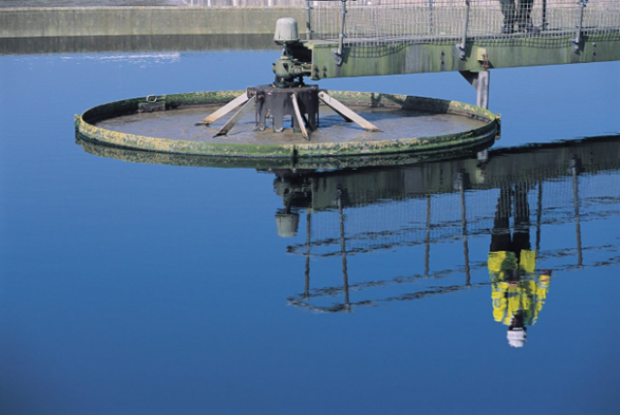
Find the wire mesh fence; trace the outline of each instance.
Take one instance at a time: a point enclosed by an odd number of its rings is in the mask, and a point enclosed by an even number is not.
[[[620,1],[615,0],[349,0],[344,2],[337,0],[310,1],[302,0],[182,0],[186,6],[203,7],[272,7],[309,8],[311,36],[316,39],[337,41],[343,33],[347,45],[372,46],[400,43],[432,43],[465,37],[470,38],[505,39],[507,35],[519,35],[523,37],[562,37],[575,32],[580,27],[587,32],[620,34]],[[342,25],[343,5],[346,12],[343,32]]]
[[[358,45],[442,41],[448,38],[459,38],[465,35],[469,38],[483,37],[492,38],[515,34],[532,37],[565,36],[567,32],[573,34],[580,25],[585,31],[610,32],[618,33],[620,29],[620,2],[616,0],[593,0],[587,1],[563,0],[530,1],[526,0],[371,0],[367,1],[346,1],[345,43]],[[341,32],[342,2],[336,1],[311,2],[311,25],[314,39],[337,40]]]
[[[185,6],[196,7],[306,7],[306,0],[180,0]]]

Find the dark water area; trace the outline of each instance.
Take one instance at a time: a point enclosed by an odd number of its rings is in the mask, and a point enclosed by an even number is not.
[[[104,148],[76,141],[72,115],[101,103],[138,96],[209,90],[234,90],[267,82],[278,51],[134,52],[0,56],[0,414],[220,414],[453,413],[616,414],[620,408],[616,395],[620,382],[620,278],[620,62],[491,71],[490,110],[502,114],[502,134],[486,163],[469,154],[455,160],[389,167],[301,166],[294,171],[282,166],[240,164],[221,159],[183,158]],[[322,88],[405,94],[475,102],[475,91],[456,73],[328,80]]]

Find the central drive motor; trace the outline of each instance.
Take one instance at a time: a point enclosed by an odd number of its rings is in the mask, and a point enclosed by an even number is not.
[[[302,127],[296,114],[300,115],[302,120],[308,128],[312,131],[318,127],[319,119],[319,91],[318,86],[314,85],[303,86],[296,88],[280,88],[269,85],[260,85],[262,86],[250,87],[246,90],[249,97],[255,97],[256,129],[263,132],[266,128],[266,121],[270,116],[272,119],[273,132],[282,132],[284,129],[283,123],[286,116],[291,116],[292,127],[296,133],[302,131]]]

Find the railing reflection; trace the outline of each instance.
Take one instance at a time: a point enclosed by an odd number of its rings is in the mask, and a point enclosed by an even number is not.
[[[304,244],[289,244],[287,251],[305,256],[304,293],[289,298],[289,304],[319,312],[350,311],[356,307],[419,299],[488,285],[492,287],[495,319],[509,326],[509,340],[515,345],[524,344],[526,326],[535,323],[546,297],[552,270],[536,270],[536,260],[555,260],[554,273],[584,266],[584,250],[596,250],[596,246],[582,247],[580,225],[582,218],[620,213],[614,204],[620,202],[620,143],[615,137],[542,147],[491,151],[488,163],[470,159],[382,169],[326,172],[276,170],[275,188],[292,215],[307,214]],[[390,251],[424,244],[424,262],[419,271],[410,276],[358,282],[350,270],[351,257],[379,251]],[[311,270],[312,263],[337,255],[342,258],[342,284],[312,287]],[[456,267],[432,270],[431,257],[432,247],[458,238],[462,240],[462,264]],[[543,228],[574,222],[576,242],[562,241],[565,245],[559,250],[541,251]],[[487,261],[470,263],[469,240],[473,238],[491,238]],[[404,293],[378,298],[372,294],[372,289],[399,286]],[[487,280],[472,282],[472,273],[486,270]],[[289,226],[281,235],[294,236],[297,230]],[[423,280],[432,280],[432,286],[416,287]],[[463,275],[462,283],[453,284],[457,275]],[[533,241],[529,233],[532,227],[536,230]],[[590,207],[585,212],[579,207],[585,204]],[[617,185],[608,188],[606,180]],[[332,220],[336,214],[338,225]]]
[[[289,239],[287,253],[303,256],[303,292],[288,297],[288,304],[321,313],[350,312],[357,308],[414,300],[488,286],[491,292],[494,319],[507,326],[509,343],[515,347],[525,344],[527,327],[536,323],[546,298],[552,276],[561,275],[573,269],[618,264],[620,244],[616,234],[582,245],[582,224],[596,219],[608,219],[620,215],[620,136],[612,136],[561,143],[490,151],[487,161],[472,158],[416,163],[417,159],[404,156],[382,160],[373,159],[279,160],[257,160],[193,157],[133,151],[99,146],[78,140],[87,152],[131,161],[191,166],[252,167],[275,175],[274,187],[284,206],[275,214],[278,234]],[[413,270],[408,276],[396,275],[389,262],[381,267],[381,278],[373,279],[359,275],[357,265],[368,253],[416,252],[408,249],[418,247],[421,260],[411,259]],[[486,239],[487,252],[470,251],[470,243],[477,247]],[[430,261],[433,251],[441,252],[441,260]],[[406,163],[402,166],[379,167],[380,162],[391,164]],[[564,233],[559,237],[553,234],[558,228]],[[574,239],[565,237],[573,228]],[[331,269],[334,258],[340,264]]]

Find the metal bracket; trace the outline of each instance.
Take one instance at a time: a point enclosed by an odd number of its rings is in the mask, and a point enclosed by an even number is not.
[[[166,111],[166,105],[164,100],[158,100],[161,98],[156,95],[149,95],[145,98],[145,102],[140,102],[138,105],[138,112],[141,113],[145,112]]]

